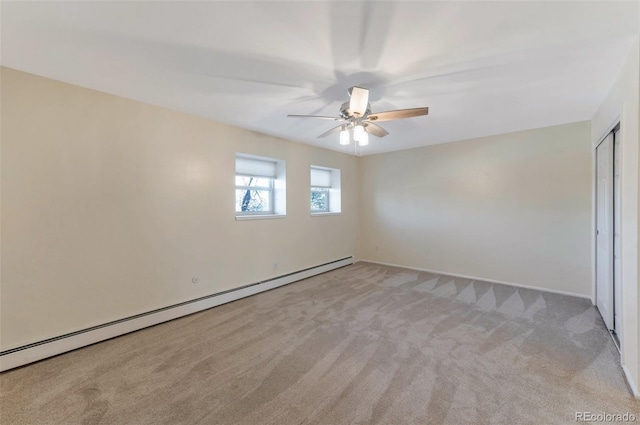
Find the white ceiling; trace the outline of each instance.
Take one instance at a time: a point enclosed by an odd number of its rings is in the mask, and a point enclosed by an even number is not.
[[[338,115],[339,105],[348,99],[347,88],[356,85],[370,89],[372,111],[430,106],[430,116],[380,124],[392,134],[382,139],[372,137],[371,144],[357,154],[370,154],[590,119],[612,84],[639,31],[639,1],[533,2],[509,1],[477,2],[306,2],[239,1],[229,2],[1,2],[1,65],[305,143],[354,153],[354,147],[341,148],[337,134],[320,140],[315,137],[336,124],[331,121],[286,119],[287,114]]]

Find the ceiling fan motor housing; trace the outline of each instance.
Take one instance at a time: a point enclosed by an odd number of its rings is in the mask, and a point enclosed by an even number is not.
[[[352,121],[358,118],[363,119],[368,116],[371,112],[371,106],[368,102],[367,104],[367,108],[364,115],[360,116],[357,116],[352,113],[350,109],[350,102],[348,101],[344,103],[343,103],[340,109],[340,117],[341,117],[346,120],[351,121]]]

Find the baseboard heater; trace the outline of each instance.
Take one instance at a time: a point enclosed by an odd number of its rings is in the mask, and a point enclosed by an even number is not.
[[[188,315],[279,287],[307,278],[349,265],[354,263],[353,256],[341,259],[255,283],[238,288],[202,297],[107,323],[0,352],[0,372],[2,372],[34,362],[148,327]]]

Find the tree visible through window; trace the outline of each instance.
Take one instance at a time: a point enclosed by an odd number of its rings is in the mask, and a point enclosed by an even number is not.
[[[311,187],[311,212],[329,212],[329,188],[323,187]]]
[[[236,213],[273,213],[273,179],[266,177],[236,175]]]

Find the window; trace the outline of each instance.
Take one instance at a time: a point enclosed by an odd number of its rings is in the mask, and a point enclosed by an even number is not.
[[[329,188],[319,187],[311,187],[311,212],[329,212],[329,204],[330,200],[329,195]]]
[[[329,169],[311,167],[311,212],[328,212],[330,211],[329,207],[330,203],[329,191],[331,187],[331,170]]]
[[[236,175],[236,213],[243,213],[247,214],[256,213],[273,213],[273,178],[243,175]]]
[[[241,154],[236,154],[235,205],[236,216],[284,215],[284,161]]]
[[[312,214],[335,213],[341,212],[340,175],[340,170],[316,166],[311,166],[310,173],[310,209]]]

